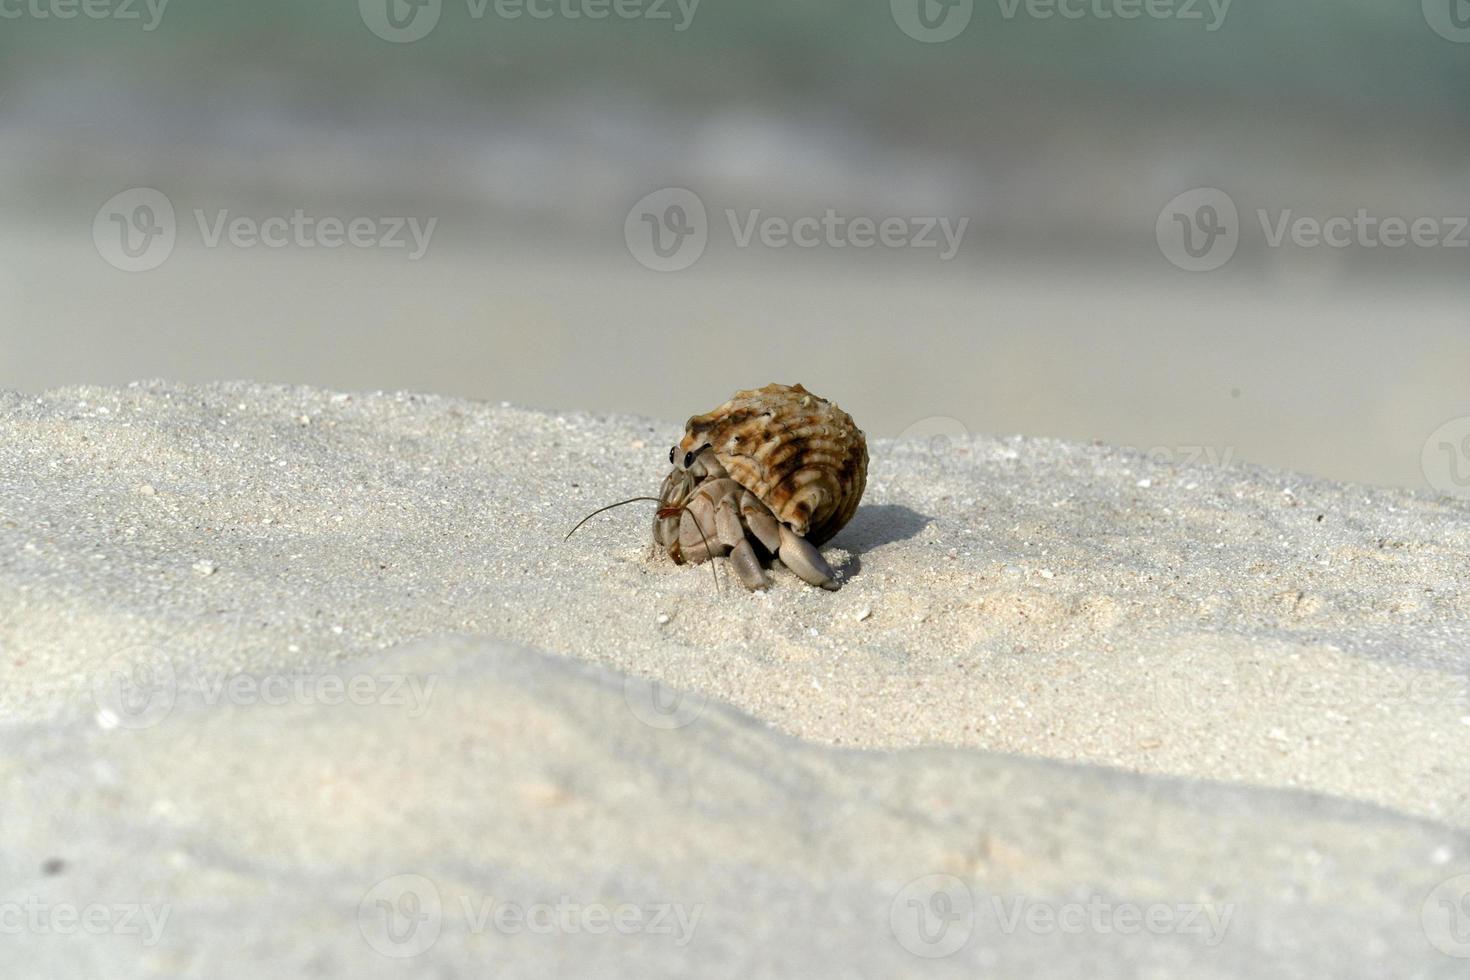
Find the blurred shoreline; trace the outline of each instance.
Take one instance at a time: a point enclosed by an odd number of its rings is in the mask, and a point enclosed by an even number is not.
[[[853,407],[873,434],[894,435],[947,418],[970,432],[1028,433],[1256,462],[1343,480],[1424,487],[1424,445],[1445,422],[1470,415],[1469,248],[1270,245],[1272,229],[1304,230],[1357,215],[1440,222],[1470,215],[1470,132],[1463,124],[1464,53],[1410,12],[1311,3],[1266,12],[1238,6],[1215,34],[1159,23],[1074,26],[1006,21],[982,5],[970,30],[953,44],[923,45],[903,36],[887,10],[701,6],[697,24],[675,36],[646,24],[457,24],[447,8],[444,27],[419,44],[385,44],[349,11],[307,10],[270,1],[249,12],[173,7],[155,33],[18,20],[1,40],[0,180],[9,190],[0,271],[0,385],[32,392],[72,383],[248,378],[358,389],[414,389],[539,406],[682,418],[737,387],[799,379]],[[388,248],[237,247],[201,232],[240,218],[251,233],[300,213],[312,220],[434,223],[419,262]],[[152,271],[121,271],[96,240],[109,201],[135,187],[156,190],[176,212],[173,254]],[[873,227],[966,223],[952,262],[931,248],[743,244],[732,224],[784,233],[832,214]],[[627,236],[643,201],[673,187],[690,190],[705,213],[700,253],[682,271],[654,273]],[[1188,272],[1159,236],[1171,219],[1207,217],[1197,205],[1171,216],[1174,200],[1215,187],[1229,198],[1239,243],[1215,272]]]
[[[0,386],[31,392],[77,383],[112,384],[157,377],[186,382],[233,379],[319,384],[345,390],[411,389],[561,410],[624,412],[677,421],[755,383],[797,380],[840,401],[877,437],[940,429],[1105,441],[1175,458],[1260,463],[1337,479],[1425,488],[1419,457],[1431,432],[1470,409],[1463,400],[1464,365],[1470,362],[1464,286],[1452,282],[1388,289],[1378,282],[1286,279],[1273,285],[1229,269],[1200,278],[1172,269],[1157,253],[1149,270],[1028,261],[1003,254],[967,251],[949,264],[930,256],[867,254],[861,262],[833,252],[711,248],[687,271],[662,275],[640,267],[612,228],[597,248],[480,234],[444,217],[424,259],[413,263],[403,251],[206,247],[188,230],[162,267],[134,275],[111,268],[99,257],[81,208],[71,229],[49,222],[21,227],[1,254],[0,299],[9,313],[0,323]]]

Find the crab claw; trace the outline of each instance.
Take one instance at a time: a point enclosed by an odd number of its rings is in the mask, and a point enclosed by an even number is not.
[[[781,523],[779,527],[780,544],[779,557],[790,570],[805,581],[829,591],[837,591],[840,586],[831,567],[813,545]]]

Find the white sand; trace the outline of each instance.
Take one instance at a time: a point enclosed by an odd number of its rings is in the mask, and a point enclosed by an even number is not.
[[[708,570],[648,560],[648,505],[601,516],[565,545],[563,532],[595,505],[655,489],[678,424],[542,414],[447,399],[247,386],[141,386],[0,399],[0,814],[0,930],[8,903],[142,903],[171,912],[156,946],[134,935],[68,936],[44,922],[0,943],[26,975],[205,976],[589,975],[617,957],[630,975],[854,974],[1186,976],[1461,976],[1435,919],[1436,884],[1470,872],[1469,512],[1462,503],[1246,469],[1160,466],[1130,453],[1044,441],[978,438],[964,444],[876,443],[866,507],[827,550],[847,584],[829,595],[779,573],[769,594],[715,593]],[[459,900],[557,904],[704,907],[684,946],[665,934],[511,933],[467,922]],[[994,912],[1018,899],[1055,910],[1074,902],[1232,910],[1215,946],[1199,934],[1005,928]],[[424,876],[444,904],[438,941],[420,956],[396,960],[373,949],[374,882],[403,872]],[[916,957],[893,933],[915,909],[940,909],[923,875],[952,874],[977,911],[966,943],[943,961]],[[690,695],[669,720],[649,707],[647,687],[545,655],[549,652],[668,683]],[[357,705],[323,678],[357,678]],[[966,751],[853,752],[943,744]],[[121,702],[116,670],[140,682]]]

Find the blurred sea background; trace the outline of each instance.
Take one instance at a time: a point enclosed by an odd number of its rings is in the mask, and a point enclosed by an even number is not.
[[[912,16],[963,16],[970,7],[923,0],[710,0],[532,1],[541,18],[507,0],[220,3],[94,0],[90,17],[76,0],[0,0],[0,386],[34,392],[64,384],[245,378],[351,389],[414,389],[556,409],[633,412],[676,421],[714,406],[737,388],[796,380],[840,402],[874,435],[1012,433],[1111,442],[1180,461],[1264,463],[1333,478],[1455,491],[1425,465],[1469,432],[1470,354],[1470,230],[1445,243],[1470,208],[1470,4],[1462,0],[1300,0],[1296,3],[1062,0],[1073,18],[1042,5],[978,0],[957,36],[933,43],[914,36]],[[733,223],[823,215],[968,221],[956,255],[939,248],[741,245]],[[210,245],[208,228],[241,216],[256,224],[300,211],[310,217],[436,220],[421,258],[409,248]],[[1181,269],[1164,241],[1171,200],[1200,188],[1218,188],[1237,208],[1235,253],[1212,272]],[[128,272],[108,260],[106,203],[135,187],[159,191],[175,209],[173,248],[155,268]],[[683,269],[657,272],[640,259],[638,201],[667,187],[690,190],[705,207],[704,250]],[[1361,210],[1376,218],[1435,219],[1436,245],[1272,245],[1261,219],[1351,217]],[[418,17],[438,18],[416,41],[387,36]]]

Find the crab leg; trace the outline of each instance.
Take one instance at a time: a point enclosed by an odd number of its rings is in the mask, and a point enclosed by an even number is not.
[[[735,494],[728,494],[721,499],[715,510],[715,524],[719,542],[726,547],[734,548],[746,540],[744,530],[737,507],[739,497]]]
[[[742,537],[741,541],[735,546],[730,555],[730,561],[743,585],[750,591],[758,591],[766,589],[769,585],[769,581],[749,540]]]
[[[743,490],[740,501],[740,511],[746,525],[755,536],[771,554],[776,554],[781,546],[777,520],[750,490]]]
[[[726,552],[727,546],[722,545],[716,532],[713,506],[705,495],[697,493],[681,515],[679,527],[679,543],[681,554],[685,560],[696,564]]]
[[[796,575],[809,583],[830,591],[837,591],[840,587],[830,566],[814,546],[791,530],[784,524],[779,524],[780,545],[779,556],[784,564]]]

